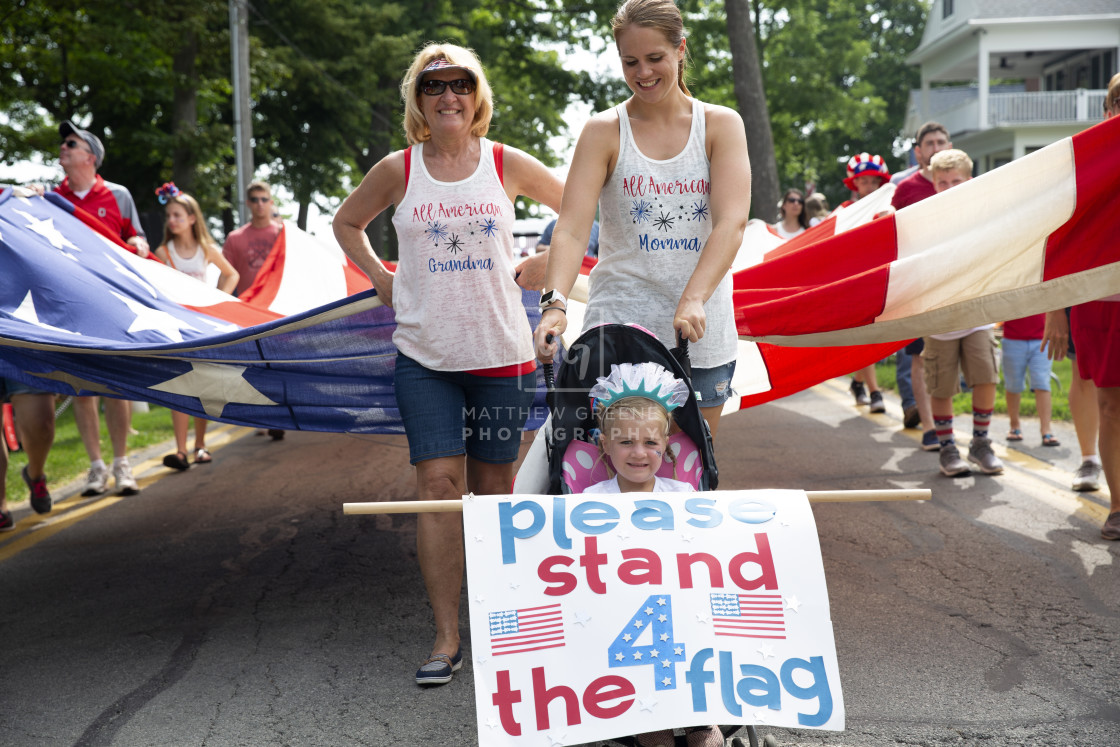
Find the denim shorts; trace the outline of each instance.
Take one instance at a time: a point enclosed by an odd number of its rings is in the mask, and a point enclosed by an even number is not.
[[[1004,376],[1005,390],[1010,393],[1021,393],[1025,390],[1026,376],[1029,371],[1031,389],[1035,391],[1050,391],[1051,362],[1045,352],[1039,350],[1041,339],[1023,340],[1003,338],[1002,343],[1002,363]]]
[[[408,441],[411,464],[432,459],[465,454],[472,459],[493,464],[506,464],[516,461],[520,448],[522,429],[531,410],[535,394],[536,372],[508,377],[486,377],[464,372],[448,372],[431,370],[398,352],[394,377],[395,393]]]
[[[51,392],[36,388],[14,379],[0,377],[0,402],[9,402],[12,396],[23,394],[51,394]]]
[[[703,408],[721,406],[734,394],[731,384],[736,365],[736,360],[725,364],[711,368],[693,368],[691,382],[696,395],[699,406]]]

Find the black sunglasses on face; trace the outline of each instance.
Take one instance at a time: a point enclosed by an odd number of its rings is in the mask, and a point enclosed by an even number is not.
[[[793,197],[787,197],[785,201],[788,203],[794,203],[803,204],[803,200],[799,198]]]
[[[267,197],[249,197],[247,201],[254,204],[265,203],[269,202],[271,198]]]
[[[78,149],[84,143],[81,141],[68,139],[61,142],[61,147],[67,147],[71,149]]]
[[[470,79],[459,79],[448,81],[436,79],[421,81],[420,89],[424,95],[435,96],[442,95],[449,85],[453,93],[460,95],[466,95],[471,94],[475,91],[476,85],[474,81]]]

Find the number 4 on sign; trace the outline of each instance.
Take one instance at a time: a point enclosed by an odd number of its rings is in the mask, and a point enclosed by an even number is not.
[[[619,633],[608,648],[609,666],[613,668],[620,667],[649,666],[653,669],[656,690],[676,689],[676,665],[685,661],[685,645],[674,641],[673,632],[671,595],[652,595],[645,601]]]

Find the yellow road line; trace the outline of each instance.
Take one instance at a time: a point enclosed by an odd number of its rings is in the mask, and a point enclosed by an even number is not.
[[[72,495],[55,502],[52,512],[46,515],[33,514],[21,520],[14,531],[0,536],[0,563],[33,546],[79,521],[122,500],[123,496],[85,497],[76,491]],[[215,451],[251,433],[253,429],[221,423],[207,434],[208,450]],[[138,484],[143,489],[172,473],[162,465],[162,457],[146,459],[132,468]]]
[[[1075,492],[1062,486],[1067,485],[1072,478],[1072,474],[1043,460],[1021,451],[1006,448],[1003,444],[993,441],[993,449],[1004,463],[1020,469],[1006,471],[996,479],[1009,480],[1022,490],[1028,490],[1032,496],[1069,515],[1077,514],[1091,522],[1102,523],[1106,520],[1109,512],[1109,494],[1106,487],[1092,494]],[[852,405],[854,401],[840,379],[832,379],[814,387],[812,391],[838,403]],[[877,422],[889,422],[895,419],[883,414],[869,414],[865,408],[859,408],[859,415]],[[967,443],[971,438],[971,430],[953,430],[958,443]],[[921,430],[901,429],[901,434],[920,444]]]
[[[60,516],[47,518],[31,527],[17,539],[0,547],[0,563],[50,537],[85,517],[123,500],[121,496],[111,496],[70,511]]]

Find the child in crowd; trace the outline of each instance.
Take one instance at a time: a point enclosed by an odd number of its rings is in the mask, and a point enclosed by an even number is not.
[[[1020,425],[1020,406],[1028,371],[1039,417],[1042,446],[1060,446],[1060,441],[1050,432],[1052,408],[1050,382],[1052,365],[1043,338],[1046,314],[1038,314],[1005,322],[1003,326],[1002,358],[1007,408],[1010,421],[1010,428],[1007,441],[1023,441]]]
[[[822,193],[818,192],[814,192],[806,198],[805,205],[805,212],[808,220],[808,224],[811,228],[824,220],[831,212],[827,197]]]
[[[239,279],[239,274],[224,256],[208,230],[198,201],[169,182],[155,190],[160,202],[165,205],[165,223],[163,241],[155,253],[164,263],[200,281],[205,282],[208,266],[213,263],[220,271],[218,289],[231,295]],[[172,417],[177,453],[163,458],[164,465],[172,469],[185,470],[189,467],[186,448],[189,415],[172,410]],[[213,459],[204,444],[208,421],[195,417],[195,432],[194,463],[199,464],[209,463]]]
[[[940,471],[947,476],[967,475],[971,470],[967,462],[961,459],[953,434],[953,395],[958,392],[961,371],[972,394],[973,434],[967,461],[977,464],[985,474],[1000,474],[1003,470],[1003,464],[993,451],[988,433],[999,377],[998,347],[992,323],[978,327],[925,337],[922,355],[925,381],[930,397],[934,423],[940,447]],[[971,179],[973,163],[966,153],[956,149],[939,151],[929,160],[935,191],[940,193]]]
[[[588,487],[587,493],[667,492],[694,492],[692,484],[656,475],[665,457],[674,458],[667,446],[671,420],[670,412],[686,402],[689,396],[688,386],[657,363],[648,363],[612,365],[610,376],[600,378],[589,394],[594,400],[600,428],[599,444],[602,458],[609,458],[615,477]],[[721,730],[715,725],[687,729],[686,737],[688,747],[721,747],[726,743]],[[672,747],[675,743],[672,729],[635,735],[639,747]]]
[[[847,165],[847,175],[844,181],[845,186],[856,193],[855,199],[844,202],[841,207],[848,206],[876,191],[890,180],[890,173],[883,159],[878,155],[872,155],[865,152],[851,158]],[[885,404],[877,383],[875,364],[871,364],[854,373],[850,388],[857,405],[869,405],[869,411],[873,413],[885,413]]]

